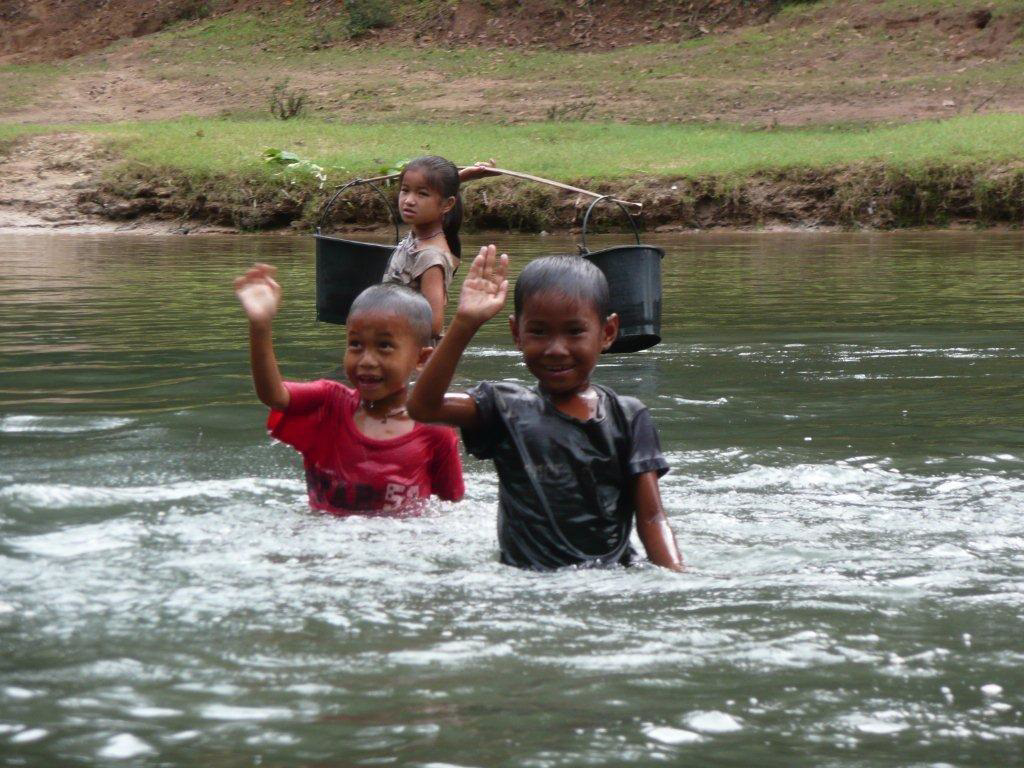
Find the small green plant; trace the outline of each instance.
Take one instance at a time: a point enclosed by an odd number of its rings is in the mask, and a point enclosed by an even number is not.
[[[327,181],[327,172],[325,168],[290,151],[267,147],[263,153],[264,161],[269,164],[279,166],[282,174],[295,173],[309,175],[317,179],[319,189],[323,189]],[[296,183],[293,178],[292,183]]]
[[[388,3],[383,0],[345,0],[344,5],[347,15],[346,29],[350,37],[355,38],[363,36],[372,29],[387,27],[392,25],[394,21]]]
[[[379,175],[389,175],[400,174],[409,163],[411,162],[412,158],[405,158],[391,163],[379,160],[374,161],[379,163],[378,168]]]
[[[270,110],[272,115],[281,120],[287,120],[301,115],[306,105],[307,95],[305,91],[289,89],[289,80],[284,80],[273,86],[270,96]]]
[[[311,36],[312,40],[308,47],[311,50],[315,51],[324,49],[329,47],[335,42],[335,37],[332,31],[325,27],[318,27],[313,31]]]

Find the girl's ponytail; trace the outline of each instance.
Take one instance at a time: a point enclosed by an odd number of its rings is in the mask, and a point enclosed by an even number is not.
[[[442,223],[443,232],[450,248],[455,257],[461,259],[461,241],[459,233],[463,218],[463,206],[461,196],[457,191],[455,197],[455,203],[451,210],[443,216]]]
[[[412,169],[421,171],[432,188],[444,198],[455,197],[455,205],[442,219],[442,229],[452,254],[461,260],[461,242],[459,234],[463,218],[463,207],[459,189],[460,183],[458,170],[454,164],[441,156],[423,156],[410,161],[403,170],[399,178],[399,184],[406,172]]]

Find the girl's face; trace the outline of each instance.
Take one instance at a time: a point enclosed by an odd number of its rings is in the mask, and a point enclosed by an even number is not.
[[[429,184],[426,175],[420,170],[414,168],[406,171],[402,178],[399,193],[399,210],[403,222],[412,226],[436,223],[439,225],[444,215],[455,205],[455,197],[444,198]]]

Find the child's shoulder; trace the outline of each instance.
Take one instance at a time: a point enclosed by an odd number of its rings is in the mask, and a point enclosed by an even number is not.
[[[308,383],[315,385],[330,393],[346,397],[358,396],[356,390],[346,385],[342,382],[336,379],[330,378],[320,378]]]
[[[455,258],[454,254],[447,247],[443,247],[436,245],[426,245],[409,252],[419,260],[441,260],[453,262]]]
[[[359,397],[357,391],[347,386],[338,380],[329,378],[323,378],[304,382],[289,382],[293,391],[300,388],[324,402],[331,402],[349,404],[353,402],[358,403]]]
[[[638,398],[631,396],[619,394],[609,387],[598,384],[592,384],[598,391],[602,392],[608,401],[618,407],[628,419],[631,419],[637,414],[647,409],[647,406]]]
[[[429,424],[417,422],[415,430],[425,441],[431,451],[436,452],[443,452],[451,450],[458,451],[458,435],[454,428],[441,424]]]
[[[479,382],[468,391],[478,401],[482,398],[493,399],[529,401],[539,401],[543,399],[536,388],[529,387],[516,382],[503,380],[499,381],[484,380]]]

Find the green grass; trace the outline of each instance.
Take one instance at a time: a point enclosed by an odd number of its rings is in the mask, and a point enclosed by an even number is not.
[[[373,173],[401,159],[428,153],[442,154],[460,165],[492,156],[506,167],[564,179],[602,179],[705,175],[740,176],[760,171],[798,167],[817,168],[877,161],[903,170],[933,164],[994,164],[1024,157],[1024,115],[986,115],[879,128],[752,131],[739,128],[581,123],[538,123],[512,126],[421,124],[336,125],[313,120],[281,121],[248,121],[189,119],[168,122],[78,126],[112,140],[125,160],[156,168],[169,168],[202,178],[228,174],[269,178],[277,169],[262,162],[261,153],[268,146],[290,150],[329,169],[331,184],[350,176]]]
[[[241,13],[177,26],[155,36],[142,60],[150,75],[197,83],[230,82],[237,92],[252,94],[247,109],[262,111],[271,85],[290,76],[293,87],[308,90],[310,110],[351,122],[372,122],[396,117],[408,121],[458,120],[461,116],[500,123],[538,120],[569,102],[591,103],[586,119],[687,122],[744,108],[760,111],[763,124],[770,108],[785,108],[810,101],[876,98],[874,91],[895,89],[902,95],[936,92],[934,107],[939,108],[947,90],[960,103],[974,100],[969,88],[979,76],[1014,91],[1024,79],[1024,47],[1003,62],[954,61],[945,31],[928,23],[895,34],[881,23],[882,11],[874,3],[823,1],[789,5],[771,23],[687,41],[633,46],[607,51],[502,50],[462,46],[451,49],[388,45],[353,46],[344,41],[337,19],[311,25],[300,2],[272,14]],[[875,23],[857,31],[840,11],[861,14],[868,8]],[[962,13],[965,8],[952,0],[927,0],[926,6]],[[436,10],[437,0],[412,3],[405,15]],[[901,13],[912,5],[888,0],[885,13]],[[337,41],[326,49],[316,44],[324,37]],[[997,14],[1014,5],[997,1]]]
[[[218,84],[233,91],[227,110],[234,114],[267,115],[270,88],[287,78],[294,89],[308,92],[308,112],[346,122],[484,120],[499,124],[558,119],[653,121],[663,123],[721,119],[768,124],[774,113],[813,104],[836,104],[845,110],[836,120],[856,120],[856,110],[897,95],[929,106],[935,116],[943,114],[942,102],[951,98],[968,109],[998,88],[1002,102],[1013,103],[1024,82],[1024,42],[1005,51],[999,60],[974,58],[958,61],[945,29],[927,22],[898,31],[888,28],[881,19],[924,7],[966,14],[965,4],[949,0],[825,0],[790,4],[771,22],[682,42],[638,45],[606,51],[511,50],[468,46],[421,48],[412,45],[350,44],[343,15],[310,21],[304,0],[268,13],[243,12],[175,25],[133,44],[131,61],[144,76],[176,80],[178,89],[195,87],[201,95],[196,108],[211,112],[211,93]],[[0,102],[14,107],[45,104],[55,79],[102,65],[103,53],[60,65],[0,66]],[[416,0],[396,5],[398,19],[428,19],[445,0]],[[982,0],[999,14],[1024,6],[1024,0]],[[900,119],[898,109],[865,119]]]
[[[70,68],[64,64],[23,64],[19,65],[0,65],[0,104],[8,109],[22,106],[32,101],[41,89],[45,88],[57,78],[67,73]]]
[[[55,133],[64,130],[67,126],[41,125],[9,124],[0,123],[0,142],[5,142],[9,143],[14,141],[21,137],[34,134],[49,133]],[[72,129],[79,130],[82,128]]]

